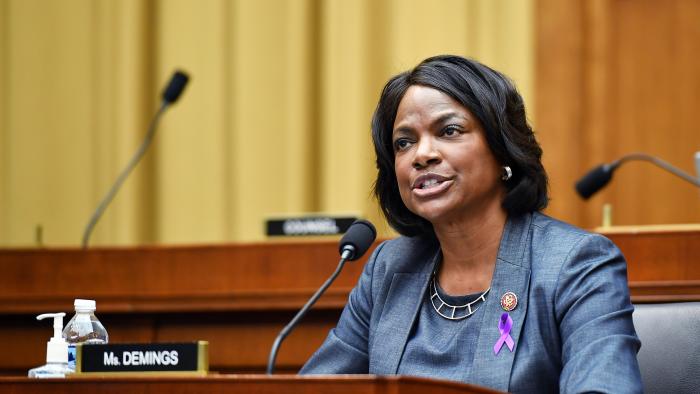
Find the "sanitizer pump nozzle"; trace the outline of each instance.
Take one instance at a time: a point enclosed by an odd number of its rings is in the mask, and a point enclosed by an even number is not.
[[[64,311],[59,313],[49,313],[38,315],[36,320],[42,320],[46,318],[53,318],[53,329],[54,333],[52,338],[47,343],[46,361],[50,362],[67,363],[68,359],[68,344],[62,336]]]
[[[46,359],[47,364],[43,366],[35,368],[29,371],[28,376],[37,378],[52,377],[65,377],[66,374],[72,373],[72,370],[68,368],[68,344],[62,336],[63,320],[65,313],[62,312],[58,313],[48,313],[37,316],[37,320],[42,320],[46,318],[53,318],[53,337],[47,342]]]

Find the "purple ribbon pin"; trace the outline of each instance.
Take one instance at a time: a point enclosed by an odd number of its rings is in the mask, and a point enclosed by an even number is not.
[[[495,344],[493,349],[495,354],[498,354],[505,343],[512,353],[514,346],[514,342],[510,334],[513,325],[513,321],[508,313],[503,313],[499,321],[498,328],[501,335]]]

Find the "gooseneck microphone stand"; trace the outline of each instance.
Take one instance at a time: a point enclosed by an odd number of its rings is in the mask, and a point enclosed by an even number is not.
[[[601,165],[591,170],[575,184],[576,191],[582,198],[587,199],[604,187],[610,181],[615,170],[625,163],[631,161],[646,161],[671,173],[692,184],[697,187],[700,187],[700,179],[694,177],[665,161],[651,155],[643,153],[630,153],[611,163]]]
[[[341,239],[339,245],[339,250],[341,258],[335,271],[312,296],[293,318],[281,331],[275,340],[271,349],[269,356],[267,368],[267,374],[273,374],[277,354],[282,342],[289,334],[315,303],[332,283],[340,273],[346,261],[351,261],[356,260],[366,253],[376,238],[376,229],[369,221],[363,220],[357,220],[350,226],[345,234]]]
[[[152,142],[154,137],[157,125],[161,116],[167,107],[167,103],[163,102],[159,109],[153,118],[149,126],[148,131],[143,141],[137,151],[132,157],[126,166],[119,175],[114,183],[102,200],[91,217],[84,231],[82,239],[82,248],[85,249],[88,247],[90,236],[95,226],[100,218],[119,190],[126,179],[142,158],[148,149]]]
[[[295,327],[338,276],[342,270],[348,258],[354,252],[346,251],[343,254],[336,269],[333,273],[313,295],[285,327],[281,331],[276,338],[274,342],[269,355],[266,373],[269,374],[273,374],[278,351],[282,342]]]
[[[189,76],[185,73],[181,71],[176,71],[171,78],[168,84],[162,93],[162,102],[160,107],[154,116],[149,126],[146,136],[138,149],[100,203],[92,215],[84,230],[81,244],[83,249],[87,249],[92,231],[106,209],[115,196],[126,179],[142,158],[151,144],[153,140],[160,118],[167,108],[178,100],[189,80]]]

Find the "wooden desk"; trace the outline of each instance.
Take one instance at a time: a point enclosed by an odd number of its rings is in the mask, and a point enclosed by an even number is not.
[[[39,323],[33,318],[39,313],[60,311],[71,312],[74,298],[97,299],[97,315],[109,332],[111,342],[154,342],[208,340],[210,344],[210,369],[221,372],[264,372],[272,341],[298,310],[336,268],[339,256],[336,241],[314,241],[228,245],[79,249],[36,249],[0,250],[0,319],[0,334],[11,347],[12,357],[0,359],[0,374],[26,374],[27,369],[43,363],[46,342],[51,334],[51,324]],[[277,359],[277,370],[295,372],[322,342],[339,317],[350,290],[356,283],[367,257],[361,260],[347,263],[342,273],[298,328],[284,342]]]
[[[74,297],[97,299],[97,315],[107,328],[112,342],[154,342],[208,340],[210,344],[210,367],[212,371],[231,373],[264,372],[271,344],[279,331],[336,267],[338,256],[336,241],[314,241],[310,242],[274,242],[257,244],[119,248],[79,249],[29,249],[0,250],[0,334],[7,344],[6,357],[0,359],[0,375],[25,375],[28,369],[44,363],[45,343],[51,334],[50,324],[37,322],[34,318],[39,313],[60,311],[71,312]],[[620,247],[627,258],[631,292],[635,303],[700,300],[700,229],[653,229],[637,228],[604,232]],[[361,273],[365,260],[348,263],[336,282],[284,343],[278,357],[278,372],[295,372],[322,342],[339,317],[350,290]]]
[[[625,226],[595,229],[609,238],[621,249],[628,262],[628,277],[632,298],[634,303],[656,302],[700,301],[700,225],[636,226]]]
[[[204,393],[214,394],[223,393],[268,394],[288,393],[293,394],[300,393],[369,394],[415,394],[427,392],[437,394],[497,393],[499,392],[476,386],[444,381],[411,377],[385,377],[366,375],[351,376],[317,377],[246,375],[213,375],[202,378],[77,378],[44,380],[21,378],[0,377],[0,386],[4,393],[63,394],[74,394],[78,392],[98,393],[102,394],[121,393],[177,394]]]

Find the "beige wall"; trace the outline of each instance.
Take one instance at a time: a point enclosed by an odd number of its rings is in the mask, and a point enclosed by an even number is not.
[[[530,105],[533,97],[533,1],[276,0],[236,1],[210,0],[69,0],[0,0],[0,246],[33,246],[36,226],[42,226],[46,245],[78,245],[87,218],[138,145],[159,99],[160,89],[177,66],[193,76],[182,98],[164,117],[153,147],[126,183],[93,234],[93,244],[191,243],[263,240],[263,220],[269,216],[310,212],[354,212],[383,225],[370,192],[375,170],[369,135],[370,116],[383,83],[392,75],[410,67],[427,56],[448,52],[474,57],[512,76]]]

